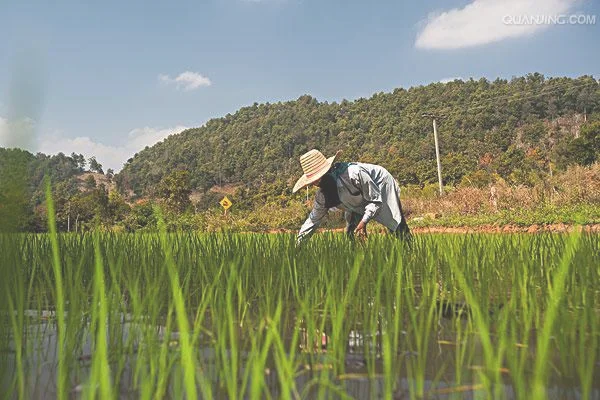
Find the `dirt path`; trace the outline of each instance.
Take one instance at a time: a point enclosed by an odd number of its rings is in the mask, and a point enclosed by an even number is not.
[[[411,231],[415,233],[458,233],[462,234],[467,233],[534,233],[551,232],[558,233],[571,232],[577,229],[583,229],[584,232],[593,232],[600,233],[600,224],[586,225],[582,227],[564,224],[555,224],[541,225],[533,224],[535,225],[525,226],[509,225],[501,226],[485,225],[470,227],[419,227],[411,228]]]
[[[502,226],[486,225],[463,227],[445,227],[441,226],[423,227],[411,227],[411,232],[416,234],[427,233],[455,233],[459,234],[476,233],[542,233],[546,232],[559,233],[565,233],[574,231],[576,229],[581,229],[586,232],[600,233],[600,224],[585,225],[581,228],[579,226],[564,224],[556,224],[540,225],[536,224],[528,226],[506,225]],[[278,229],[273,229],[263,233],[293,233],[297,232],[296,230]],[[370,228],[368,233],[385,233],[385,230],[377,228]],[[339,232],[344,232],[343,228],[335,229],[324,229],[320,231]]]

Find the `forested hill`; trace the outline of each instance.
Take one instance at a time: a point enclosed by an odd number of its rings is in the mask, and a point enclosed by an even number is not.
[[[465,179],[485,181],[486,174],[496,174],[514,183],[522,183],[535,175],[544,174],[572,163],[587,164],[598,158],[598,139],[592,147],[594,132],[582,136],[580,130],[595,131],[592,121],[600,119],[600,90],[598,82],[591,75],[578,78],[545,78],[542,74],[535,73],[509,80],[498,79],[492,82],[485,79],[432,84],[374,94],[371,98],[329,103],[320,102],[306,94],[294,101],[272,104],[255,104],[221,118],[211,120],[201,127],[184,131],[140,152],[130,159],[115,179],[122,190],[132,191],[137,195],[149,195],[163,177],[177,170],[188,170],[193,188],[204,190],[219,184],[242,184],[253,187],[272,182],[279,182],[281,187],[291,184],[301,174],[298,156],[312,148],[318,148],[326,155],[332,155],[338,150],[343,150],[342,159],[378,163],[387,167],[402,184],[436,182],[435,152],[432,135],[432,120],[421,115],[426,112],[444,114],[439,130],[445,184],[456,184]]]

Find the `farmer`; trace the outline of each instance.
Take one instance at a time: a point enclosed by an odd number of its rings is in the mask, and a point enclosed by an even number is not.
[[[409,238],[410,231],[403,214],[399,194],[399,187],[392,175],[384,168],[377,165],[354,162],[333,163],[340,152],[333,157],[327,158],[319,151],[313,149],[301,156],[300,161],[304,174],[296,183],[293,189],[294,193],[308,185],[319,186],[312,210],[300,230],[298,236],[298,244],[313,234],[327,214],[329,209],[336,207],[345,210],[346,232],[351,236],[355,234],[366,237],[366,226],[372,219],[385,226],[399,238]]]

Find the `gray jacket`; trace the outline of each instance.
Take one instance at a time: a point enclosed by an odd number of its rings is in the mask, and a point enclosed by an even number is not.
[[[362,221],[367,222],[374,220],[385,226],[392,231],[396,230],[402,219],[402,215],[398,184],[390,173],[384,168],[377,165],[362,163],[350,163],[347,169],[337,177],[336,181],[338,193],[341,203],[338,207],[346,211],[346,220],[349,221],[349,214],[353,212],[362,216]],[[325,206],[325,197],[321,190],[317,190],[313,207],[308,217],[300,229],[298,236],[299,242],[311,236],[316,230],[329,211]]]

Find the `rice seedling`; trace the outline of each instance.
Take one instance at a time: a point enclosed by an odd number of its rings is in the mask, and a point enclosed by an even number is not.
[[[360,244],[336,234],[320,234],[298,249],[293,235],[170,233],[163,229],[156,233],[132,234],[117,233],[22,235],[0,235],[0,272],[3,276],[0,357],[2,365],[1,390],[7,398],[224,398],[457,398],[470,397],[527,398],[600,397],[600,270],[600,236],[592,234],[488,235],[418,235],[410,246],[386,236],[373,235]]]

